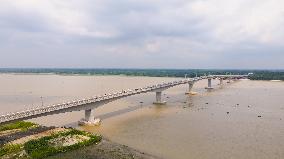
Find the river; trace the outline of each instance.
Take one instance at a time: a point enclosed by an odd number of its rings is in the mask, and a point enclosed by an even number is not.
[[[247,158],[269,159],[274,158],[280,159],[284,157],[284,82],[258,81],[241,80],[230,84],[226,84],[222,87],[217,85],[218,81],[213,81],[215,89],[209,92],[204,88],[208,82],[204,80],[195,83],[193,89],[198,94],[189,96],[184,94],[188,85],[176,86],[163,92],[163,99],[167,101],[166,105],[158,106],[151,104],[155,99],[155,93],[142,94],[118,100],[96,109],[95,116],[102,118],[102,124],[96,127],[92,126],[77,127],[77,121],[84,117],[84,112],[71,112],[39,118],[30,120],[44,125],[71,126],[91,132],[99,133],[111,140],[166,159],[225,159],[230,158],[234,159]],[[1,114],[33,107],[63,102],[71,100],[84,98],[119,90],[146,86],[163,82],[176,80],[177,78],[143,77],[109,76],[64,76],[49,74],[0,74],[0,106]]]

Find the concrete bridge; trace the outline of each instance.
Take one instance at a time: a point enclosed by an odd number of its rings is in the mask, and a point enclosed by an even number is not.
[[[212,79],[216,79],[220,80],[220,85],[223,85],[223,80],[228,80],[228,82],[239,79],[248,77],[248,75],[210,75],[208,76],[204,76],[184,79],[182,80],[165,83],[158,84],[140,88],[124,90],[125,91],[116,92],[97,96],[87,99],[83,99],[81,100],[58,104],[37,108],[33,108],[18,112],[9,113],[4,115],[0,115],[0,124],[4,124],[17,121],[26,120],[43,116],[69,112],[75,111],[79,111],[84,110],[85,112],[85,117],[84,121],[91,123],[94,121],[94,117],[92,116],[92,112],[95,108],[99,107],[116,100],[126,97],[138,94],[150,92],[156,92],[156,101],[154,101],[154,104],[165,104],[166,102],[162,100],[162,91],[175,86],[183,84],[188,84],[188,89],[186,94],[190,92],[192,88],[194,83],[200,80],[205,79],[209,80],[206,89],[213,89],[212,85],[211,83]]]

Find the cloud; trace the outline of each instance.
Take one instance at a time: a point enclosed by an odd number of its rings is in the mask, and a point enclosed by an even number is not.
[[[245,0],[233,0],[229,1],[221,0],[212,0],[208,1],[197,1],[190,5],[192,9],[195,16],[197,16],[204,21],[205,25],[212,27],[212,32],[214,37],[218,40],[225,42],[237,43],[243,41],[253,41],[265,44],[275,44],[279,45],[284,44],[279,42],[279,40],[283,40],[284,34],[282,27],[284,23],[284,2],[280,0],[253,0],[249,1]]]
[[[143,67],[168,68],[172,67],[185,68],[214,68],[218,67],[237,68],[284,68],[283,44],[284,32],[282,28],[284,24],[284,3],[280,0],[233,0],[229,1],[223,0],[158,0],[154,1],[146,0],[123,0],[119,1],[109,0],[40,0],[0,0],[0,67],[134,67]],[[268,62],[264,65],[260,64],[268,57],[273,62]],[[26,60],[12,60],[19,57]],[[61,58],[67,60],[51,60],[56,58]],[[227,62],[233,59],[234,63]],[[101,61],[109,61],[108,64]],[[249,62],[245,65],[244,61]]]

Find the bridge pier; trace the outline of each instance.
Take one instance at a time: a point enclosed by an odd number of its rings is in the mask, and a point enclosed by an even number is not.
[[[156,101],[152,103],[154,104],[161,105],[166,104],[166,101],[162,101],[162,91],[157,91],[156,94]]]
[[[188,91],[184,94],[191,94],[192,92],[191,91],[194,83],[192,82],[188,82]]]
[[[220,85],[223,85],[223,78],[218,79],[220,80]]]
[[[228,78],[228,82],[226,83],[231,83],[231,78]]]
[[[208,86],[204,88],[207,89],[213,89],[212,84],[212,78],[208,78]]]
[[[85,118],[79,121],[78,122],[79,125],[99,125],[101,121],[98,117],[96,120],[93,115],[93,109],[86,109],[85,112]]]
[[[85,121],[92,121],[93,120],[92,117],[92,109],[88,109],[86,110],[85,111]]]

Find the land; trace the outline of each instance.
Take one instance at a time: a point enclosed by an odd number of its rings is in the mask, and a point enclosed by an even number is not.
[[[29,122],[25,122],[21,121],[15,123],[3,125],[0,126],[0,158],[6,159],[13,158],[24,158],[22,159],[31,158],[48,158],[53,159],[60,158],[71,159],[83,158],[90,159],[155,159],[156,157],[144,153],[136,150],[127,146],[115,143],[103,138],[99,135],[77,130],[72,128],[47,127],[39,125]]]
[[[103,69],[105,68],[99,69],[76,69],[68,68],[70,69],[62,68],[45,68],[47,69],[41,68],[39,69],[35,68],[31,69],[19,68],[0,68],[0,73],[4,73],[27,74],[47,74],[70,75],[87,75],[85,76],[92,75],[114,75],[137,76],[161,77],[184,77],[186,74],[188,78],[189,77],[201,76],[211,74],[219,75],[222,74],[231,74],[235,75],[253,73],[248,77],[252,80],[284,80],[284,70],[258,70],[246,69],[248,70],[242,69]]]
[[[144,153],[127,146],[112,142],[110,140],[106,139],[102,139],[102,141],[96,145],[92,145],[85,147],[80,148],[76,150],[63,153],[53,156],[52,156],[47,159],[76,159],[80,158],[89,159],[158,159],[157,157]]]

